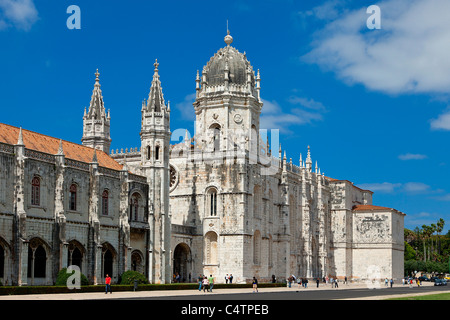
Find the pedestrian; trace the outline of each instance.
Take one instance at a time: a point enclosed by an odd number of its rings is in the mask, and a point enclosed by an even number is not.
[[[316,285],[318,289],[319,287],[319,282],[320,282],[319,278],[316,278]]]
[[[204,292],[206,291],[204,290],[209,291],[208,286],[208,280],[206,276],[205,275],[202,281],[203,291]]]
[[[226,284],[228,284],[229,277],[228,274],[226,274],[225,279]]]
[[[302,282],[300,278],[298,278],[297,281],[299,287],[302,286]]]
[[[345,276],[344,283],[344,284],[348,284],[347,280],[347,276]]]
[[[276,283],[276,279],[275,275],[272,275],[272,283]]]
[[[338,281],[337,277],[334,281],[335,285],[335,288],[338,288]]]
[[[304,287],[307,288],[308,280],[309,279],[306,278],[302,279],[302,283],[304,283]]]
[[[213,292],[212,291],[214,284],[214,279],[211,274],[209,278],[208,277],[209,287],[209,292]]]
[[[105,294],[109,293],[107,292],[109,291],[112,295],[111,284],[111,279],[108,274],[106,274],[105,283],[106,287],[105,288]]]
[[[258,287],[258,282],[256,278],[257,277],[253,277],[253,292],[258,292],[258,290],[257,285]]]
[[[233,276],[234,275],[230,274],[229,279],[229,283],[232,284]]]
[[[409,282],[409,286],[411,289],[413,285],[413,281],[411,278]]]
[[[392,289],[393,285],[393,280],[391,277],[390,282],[390,286]]]
[[[329,280],[329,278],[327,275],[325,279],[326,284],[328,284]]]
[[[289,276],[288,280],[288,284],[289,288],[291,288],[291,284],[293,279],[292,276]]]
[[[199,273],[198,282],[199,286],[198,290],[201,291],[202,289],[203,276],[200,274]]]
[[[389,279],[385,278],[385,286],[388,287],[388,280]]]

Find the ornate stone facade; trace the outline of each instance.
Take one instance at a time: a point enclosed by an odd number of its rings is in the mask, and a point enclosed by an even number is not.
[[[329,276],[353,279],[372,278],[374,268],[380,277],[399,278],[403,276],[403,212],[372,205],[372,192],[358,188],[349,181],[329,178],[322,173],[316,162],[314,168],[309,146],[305,162],[301,156],[298,166],[288,160],[273,132],[269,134],[260,128],[260,116],[263,106],[260,94],[261,73],[254,71],[245,54],[231,46],[233,38],[228,34],[225,38],[226,45],[213,56],[196,78],[196,100],[193,105],[196,118],[196,133],[192,138],[187,131],[184,142],[170,145],[170,103],[165,103],[157,61],[148,99],[143,101],[141,109],[141,147],[109,154],[110,142],[110,113],[105,109],[97,70],[91,102],[83,117],[83,146],[6,125],[0,125],[0,277],[4,284],[53,284],[58,270],[69,265],[78,265],[93,283],[101,283],[108,272],[116,282],[124,271],[132,269],[144,273],[152,283],[166,283],[172,281],[173,274],[179,273],[182,280],[196,279],[199,274],[213,275],[218,283],[223,282],[226,274],[233,274],[235,282],[248,282],[255,276],[262,281],[270,281],[273,275],[283,280],[292,274],[308,278]]]

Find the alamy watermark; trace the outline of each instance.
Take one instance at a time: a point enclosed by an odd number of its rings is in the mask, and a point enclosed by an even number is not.
[[[71,274],[68,278],[66,282],[66,285],[69,290],[77,289],[81,289],[81,271],[79,266],[75,265],[70,265],[67,269],[67,274]]]

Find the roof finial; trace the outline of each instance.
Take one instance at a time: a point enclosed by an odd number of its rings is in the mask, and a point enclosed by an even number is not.
[[[155,64],[154,62],[155,70],[153,71],[157,72],[158,70],[159,62],[158,64],[157,59],[155,59]]]
[[[228,28],[228,19],[227,21],[227,36],[226,34],[224,41],[225,39],[225,43],[227,44],[228,47],[233,41],[233,37],[230,34],[230,32]]]
[[[20,127],[19,132],[18,140],[17,145],[23,146],[24,144],[22,129],[22,127]]]

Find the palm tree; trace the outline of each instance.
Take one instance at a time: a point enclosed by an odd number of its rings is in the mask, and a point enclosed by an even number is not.
[[[440,218],[438,222],[437,223],[437,230],[436,230],[438,234],[438,254],[441,255],[441,246],[440,235],[443,230],[445,223],[444,219]]]
[[[430,237],[431,242],[430,255],[430,257],[432,253],[433,255],[433,251],[435,251],[433,238],[433,234],[437,231],[437,227],[436,224],[431,224],[430,231],[431,232]]]
[[[432,227],[428,226],[424,224],[422,227],[422,231],[424,242],[424,260],[426,263],[427,259],[427,253],[426,244],[428,241],[432,233]],[[428,260],[430,259],[430,255],[428,255]]]

